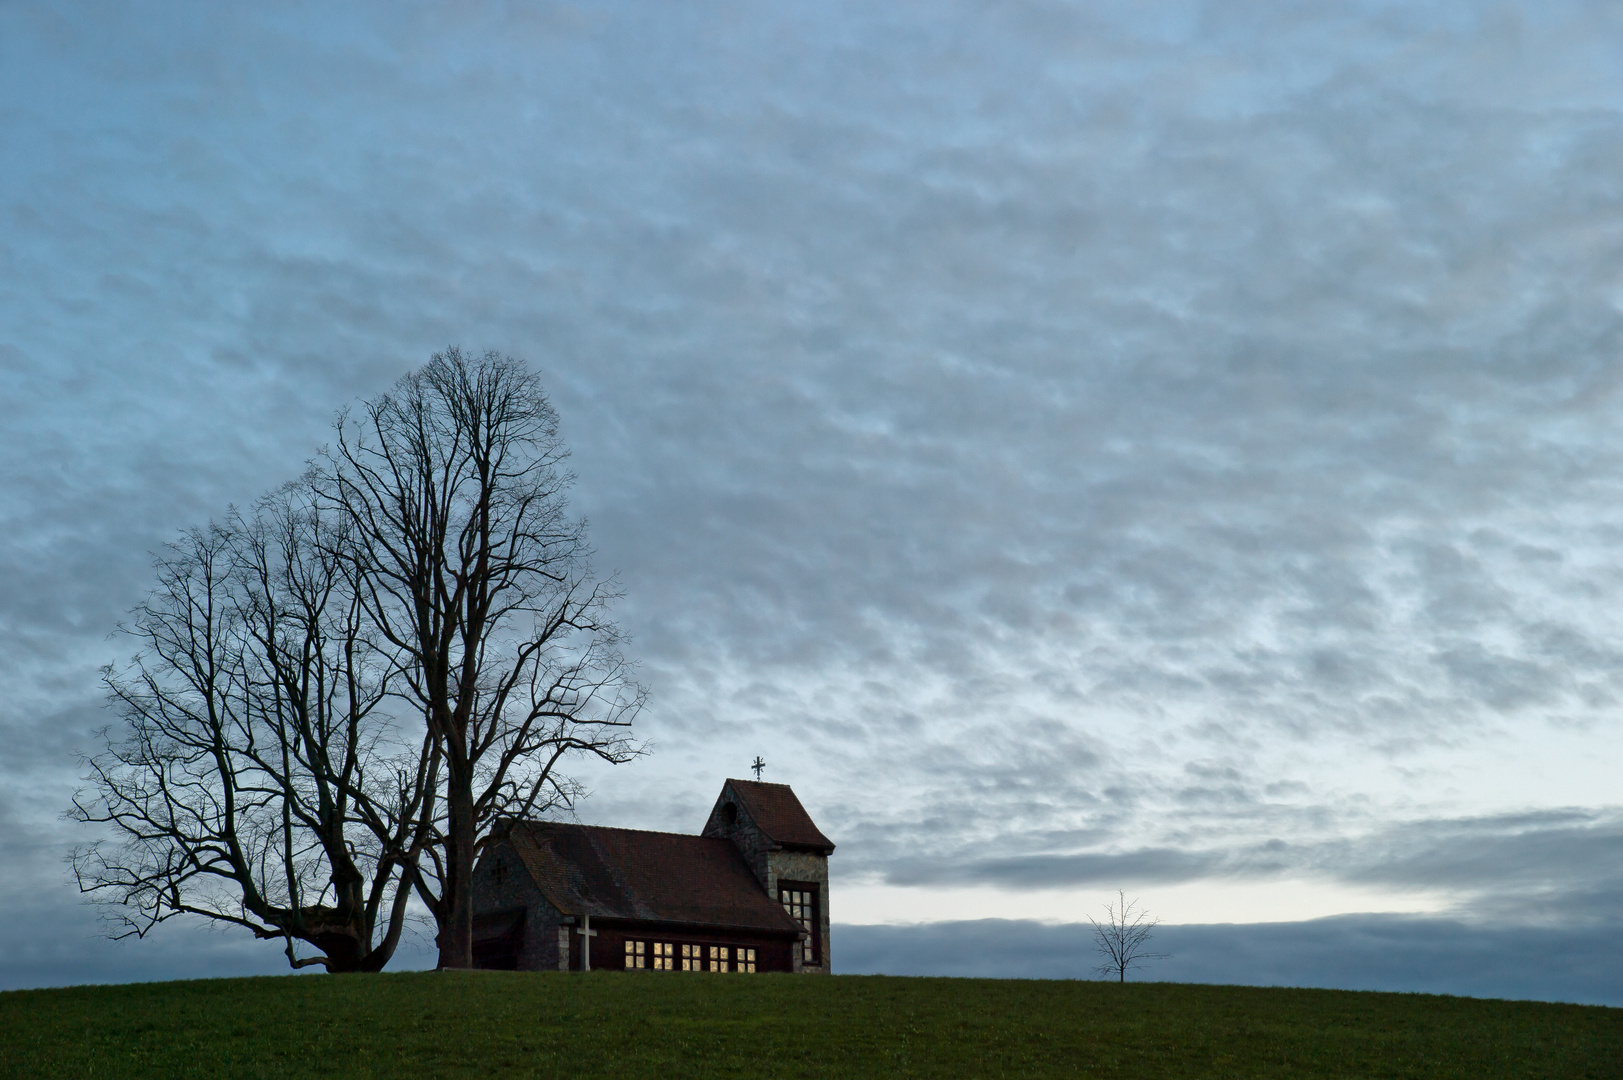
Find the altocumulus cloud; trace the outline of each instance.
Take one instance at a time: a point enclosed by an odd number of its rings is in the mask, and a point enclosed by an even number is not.
[[[1614,775],[1619,762],[1619,386],[1623,23],[1601,5],[1030,4],[860,4],[471,6],[233,11],[176,3],[149,9],[13,6],[0,11],[0,557],[7,886],[55,913],[70,899],[56,858],[71,838],[55,820],[100,713],[94,670],[127,647],[106,634],[144,588],[146,550],[298,471],[339,404],[376,391],[448,341],[524,355],[544,370],[564,418],[600,558],[628,591],[621,611],[657,696],[646,729],[661,752],[625,775],[594,775],[593,820],[693,829],[720,777],[762,752],[837,838],[846,879],[902,889],[1080,887],[1310,879],[1403,895],[1444,894],[1458,926],[1521,925],[1535,899],[1559,899],[1563,926],[1604,924],[1619,891]]]

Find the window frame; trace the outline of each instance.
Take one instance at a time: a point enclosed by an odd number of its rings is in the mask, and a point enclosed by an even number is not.
[[[800,951],[802,965],[820,966],[822,962],[821,909],[821,882],[781,880],[777,884],[779,901],[787,912],[809,933],[809,940],[805,939],[795,942]],[[804,894],[807,916],[803,919],[795,914],[791,907],[791,902],[784,899],[785,892]],[[806,955],[809,947],[810,957]]]

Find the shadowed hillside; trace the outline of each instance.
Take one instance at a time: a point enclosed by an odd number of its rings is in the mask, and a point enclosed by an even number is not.
[[[1623,1057],[1623,1012],[1614,1009],[1411,995],[1157,984],[840,977],[477,973],[218,980],[0,993],[0,1073],[8,1077],[570,1077],[1131,1077],[1264,1076],[1615,1078]]]

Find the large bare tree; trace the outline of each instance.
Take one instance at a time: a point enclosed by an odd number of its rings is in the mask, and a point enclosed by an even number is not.
[[[569,754],[623,763],[637,752],[627,730],[645,697],[620,650],[620,634],[606,612],[614,587],[593,576],[583,522],[569,515],[565,499],[571,480],[556,415],[535,375],[519,362],[491,352],[474,358],[453,347],[341,422],[321,468],[326,510],[339,516],[353,542],[353,565],[366,618],[402,660],[403,683],[442,762],[436,790],[421,819],[428,832],[413,883],[437,923],[440,967],[472,966],[471,872],[491,825],[500,818],[529,815],[574,800],[577,786],[556,767]]]
[[[319,513],[309,483],[290,485],[262,501],[253,514],[188,532],[156,558],[157,584],[125,629],[140,645],[128,666],[103,672],[120,723],[103,732],[104,751],[87,761],[89,786],[76,794],[70,814],[111,834],[73,854],[80,887],[112,905],[115,936],[142,935],[177,914],[245,927],[262,938],[282,938],[292,966],[322,965],[329,971],[376,971],[388,962],[400,938],[421,841],[420,817],[434,784],[435,748],[418,726],[402,731],[380,708],[399,673],[395,655],[368,628],[344,522]]]
[[[195,915],[285,940],[289,963],[337,971],[379,970],[394,952],[413,893],[436,920],[441,967],[471,967],[471,870],[493,823],[572,803],[580,787],[557,766],[573,754],[621,763],[638,753],[628,730],[643,701],[606,608],[616,592],[592,573],[584,523],[568,515],[566,456],[554,413],[533,372],[495,353],[471,359],[453,348],[337,424],[335,445],[303,479],[266,498],[251,515],[187,533],[157,560],[158,584],[127,628],[142,646],[128,666],[104,674],[120,724],[108,729],[70,813],[108,834],[73,854],[81,888],[115,905],[116,934],[143,934],[175,915]]]

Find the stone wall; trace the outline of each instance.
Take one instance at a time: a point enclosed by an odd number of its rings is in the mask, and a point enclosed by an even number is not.
[[[769,883],[768,855],[773,849],[773,843],[755,824],[729,784],[723,789],[702,832],[703,836],[727,838],[737,847],[768,894],[776,900],[776,893]],[[726,809],[731,804],[735,809],[733,820],[729,821]]]
[[[773,851],[765,854],[766,872],[766,888],[772,899],[779,899],[778,882],[785,881],[815,883],[818,889],[819,947],[817,951],[820,961],[817,965],[801,964],[799,948],[795,950],[795,970],[810,973],[828,973],[831,969],[828,861],[825,856],[813,853],[789,851]]]
[[[542,895],[510,845],[502,841],[488,849],[475,869],[473,877],[472,902],[475,917],[519,909],[525,910],[525,925],[517,965],[519,970],[560,970],[568,967],[567,935],[560,934],[562,916]],[[497,881],[498,860],[504,869]]]

